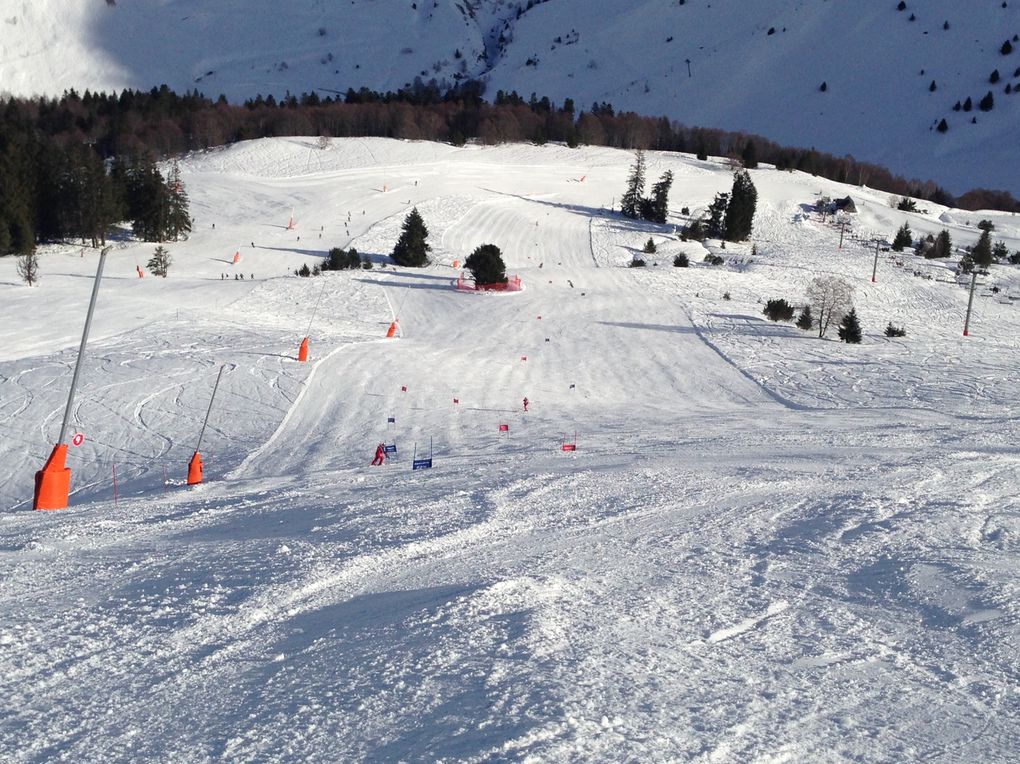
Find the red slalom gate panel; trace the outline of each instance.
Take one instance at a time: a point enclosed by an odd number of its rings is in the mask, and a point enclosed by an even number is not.
[[[562,451],[567,452],[576,452],[576,444],[572,443],[564,443],[561,447]]]

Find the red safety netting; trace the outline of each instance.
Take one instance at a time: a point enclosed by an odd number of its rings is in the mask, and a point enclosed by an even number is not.
[[[477,284],[470,278],[461,273],[456,280],[456,288],[460,291],[484,291],[507,292],[514,292],[521,291],[522,283],[519,276],[515,276],[504,283],[486,284]]]

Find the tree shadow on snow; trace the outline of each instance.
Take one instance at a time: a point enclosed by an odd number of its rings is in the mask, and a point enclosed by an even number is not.
[[[314,250],[302,249],[290,247],[274,247],[259,245],[255,249],[283,252],[299,255],[312,256],[323,258],[327,257],[329,251],[320,249]]]
[[[612,223],[621,230],[644,233],[671,233],[674,227],[672,224],[660,224],[648,221],[627,218],[614,211],[603,208],[597,208],[583,205],[549,201],[482,187],[478,187],[481,190],[496,195],[514,198],[529,203],[552,207],[586,217],[601,219]]]
[[[692,326],[669,325],[644,323],[599,321],[595,323],[606,326],[622,328],[685,334],[697,334],[697,330]]]
[[[440,291],[453,291],[452,279],[446,279],[446,284],[426,283],[413,283],[397,284],[391,281],[367,278],[354,279],[362,283],[400,288],[437,290]]]

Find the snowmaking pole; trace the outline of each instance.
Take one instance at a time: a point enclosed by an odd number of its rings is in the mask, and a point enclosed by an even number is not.
[[[978,272],[979,271],[975,270],[972,273],[972,280],[971,284],[963,334],[964,337],[969,336],[969,324],[972,311],[972,306]]]
[[[838,248],[841,250],[843,246],[844,235],[846,223],[844,222],[840,224],[840,238]]]
[[[873,273],[871,279],[872,283],[876,283],[877,267],[879,255],[879,242],[876,241],[875,248],[875,254],[873,266]]]
[[[309,353],[309,341],[310,330],[326,287],[326,283],[324,282],[318,298],[313,308],[305,335],[300,345],[299,349],[298,360],[301,362],[307,362]]]
[[[71,475],[71,470],[66,467],[67,446],[65,438],[73,407],[73,403],[82,365],[106,258],[112,247],[106,246],[101,252],[92,291],[66,406],[57,442],[44,466],[35,476],[34,510],[51,510],[67,508]]]
[[[202,458],[200,453],[201,443],[203,439],[205,430],[211,413],[216,395],[226,364],[220,366],[220,368],[207,411],[200,433],[194,454],[189,464],[187,483],[190,485],[198,484],[203,482],[204,472]]]

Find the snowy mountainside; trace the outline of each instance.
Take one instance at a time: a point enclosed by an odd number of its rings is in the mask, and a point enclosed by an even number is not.
[[[765,167],[750,172],[759,194],[753,244],[684,241],[675,230],[733,182],[726,162],[649,151],[648,174],[675,173],[667,225],[626,220],[609,209],[623,187],[634,155],[610,148],[515,145],[463,147],[378,139],[277,138],[202,152],[180,161],[196,224],[188,241],[166,243],[174,259],[167,279],[135,276],[155,247],[118,232],[107,265],[71,427],[86,438],[70,455],[74,491],[67,511],[31,512],[32,473],[44,461],[59,426],[97,253],[70,244],[41,247],[42,281],[31,289],[17,280],[13,258],[0,258],[0,753],[2,761],[505,761],[1012,761],[1020,728],[1017,563],[1020,556],[1019,409],[1013,382],[1020,359],[1020,276],[1016,265],[996,264],[979,283],[970,338],[960,332],[968,291],[949,264],[881,250],[873,283],[874,243],[908,222],[917,236],[947,228],[958,247],[974,243],[983,217],[1011,250],[1020,249],[1020,217],[926,206],[918,213],[892,209],[886,194]],[[763,301],[782,296],[799,306],[816,275],[847,279],[865,332],[862,345],[847,345],[762,316]],[[480,243],[496,243],[524,291],[499,296],[456,292],[453,265]],[[388,255],[412,206],[427,222],[433,262],[423,269],[394,268]],[[356,247],[375,267],[298,279],[292,270],[321,262],[330,246]],[[203,446],[206,482],[182,484],[219,366],[227,366]],[[858,214],[824,221],[810,209],[819,197],[852,195]],[[399,449],[384,467],[367,466],[379,441]],[[625,267],[650,237],[657,246],[644,269]],[[434,453],[432,470],[412,471],[411,457]],[[304,333],[312,339],[309,363],[294,358]],[[906,338],[884,337],[887,321],[907,328]],[[396,316],[401,336],[384,337]]]
[[[504,0],[429,0],[413,3],[360,0],[335,4],[314,0],[295,0],[284,5],[262,1],[138,0],[110,6],[96,0],[42,0],[11,8],[0,21],[0,89],[19,94],[153,86],[164,82],[181,91],[192,88],[238,100],[262,94],[355,88],[398,89],[418,77],[452,83],[465,76],[485,79],[491,97],[500,89],[548,96],[558,102],[572,97],[581,109],[600,102],[650,115],[665,114],[688,124],[759,133],[773,140],[884,164],[908,178],[931,179],[957,194],[975,187],[1004,188],[1020,196],[1014,138],[1020,121],[1020,45],[1004,56],[999,49],[1020,32],[1020,7],[997,0],[931,0],[898,10],[895,3],[771,0],[750,4],[733,0],[636,0],[546,0],[538,3]],[[994,109],[982,112],[976,105],[988,91],[994,94]],[[974,109],[952,111],[969,97]],[[935,128],[944,118],[949,131],[941,135]],[[997,83],[988,82],[994,69],[1001,74]]]

